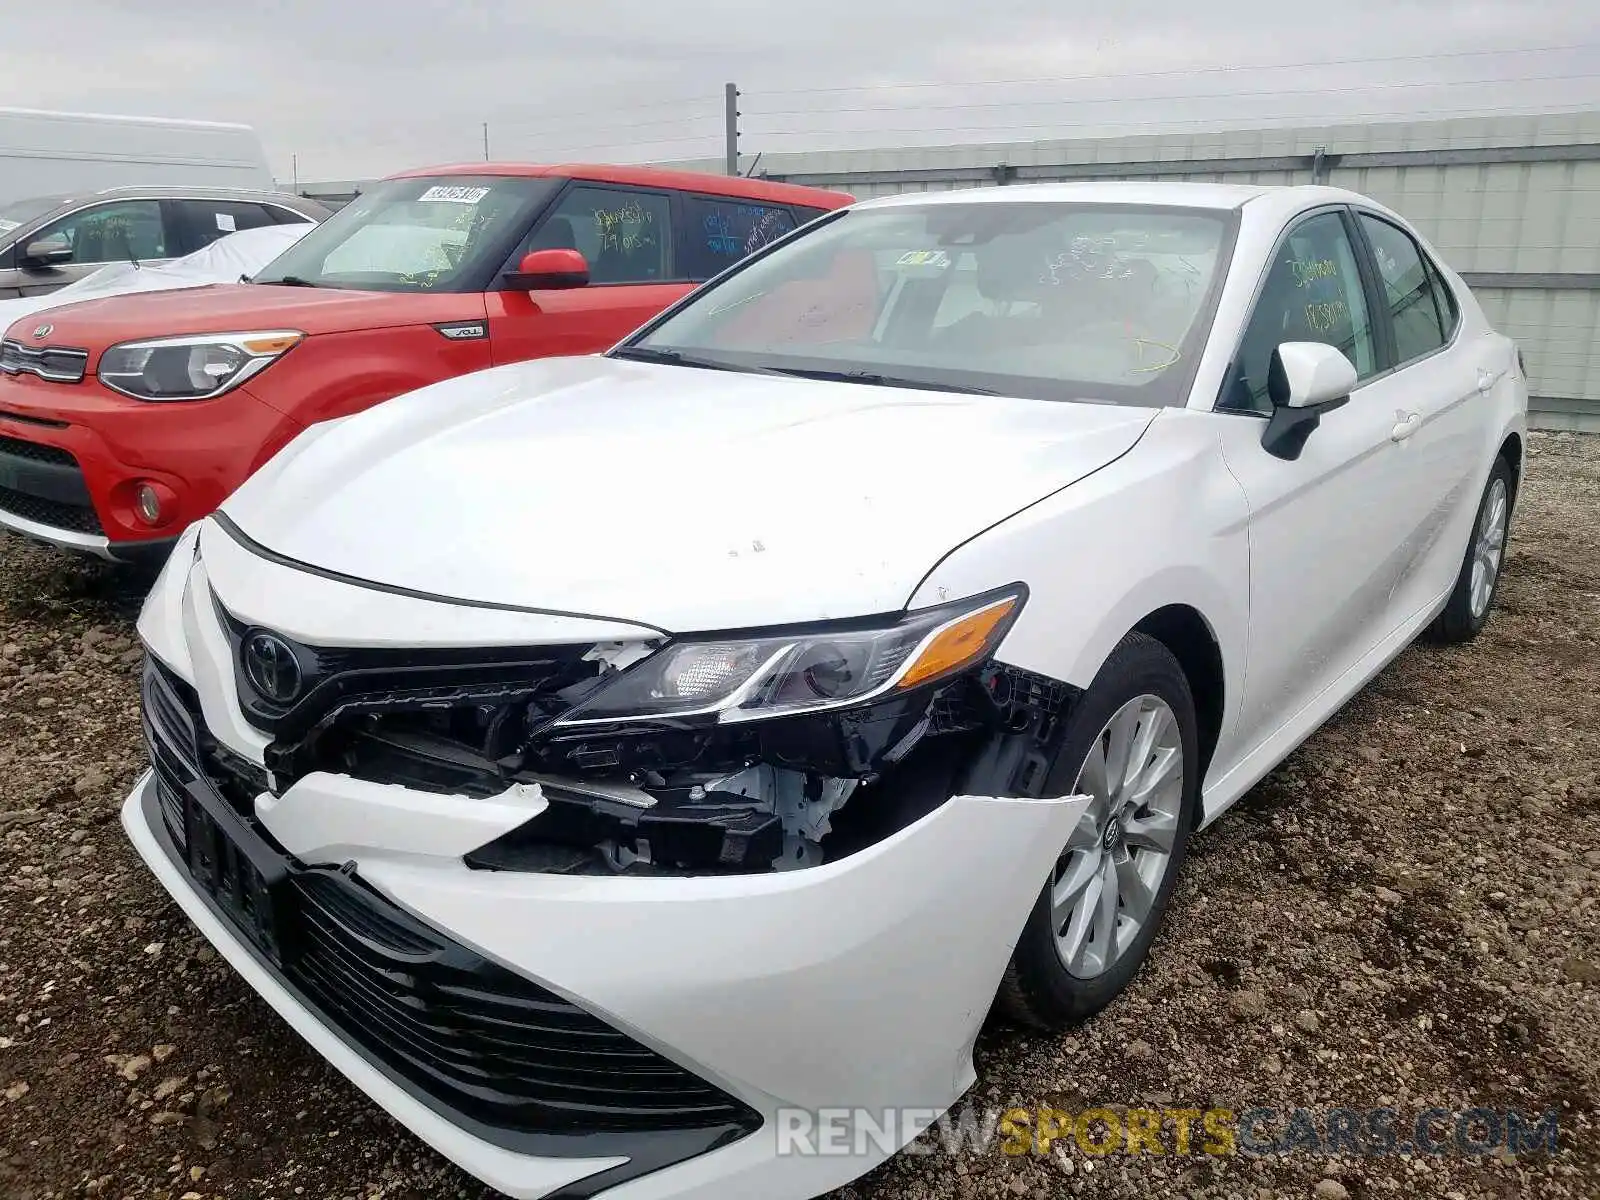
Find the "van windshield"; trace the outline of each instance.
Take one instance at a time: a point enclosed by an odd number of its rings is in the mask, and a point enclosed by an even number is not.
[[[401,292],[450,292],[483,290],[496,267],[509,255],[533,213],[560,181],[537,177],[485,176],[441,176],[383,180],[313,230],[254,277],[253,283]]]
[[[1184,404],[1231,251],[1236,213],[1205,208],[1042,201],[942,202],[846,210],[700,291],[660,323],[614,352],[616,356],[832,379],[1055,400],[1082,400],[1156,407]]]

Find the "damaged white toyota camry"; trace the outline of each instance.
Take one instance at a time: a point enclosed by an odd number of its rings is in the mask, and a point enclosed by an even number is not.
[[[894,1114],[942,1112],[974,1082],[973,1041],[990,1007],[1048,1031],[1096,1012],[1128,984],[1151,948],[1192,831],[1220,814],[1419,633],[1470,640],[1490,614],[1523,461],[1527,390],[1518,352],[1406,221],[1357,195],[1323,189],[1092,183],[874,200],[822,219],[710,283],[607,355],[511,365],[442,383],[304,434],[179,543],[143,611],[145,729],[154,766],[126,801],[123,821],[140,854],[192,920],[295,1030],[401,1122],[473,1174],[514,1197],[808,1198],[861,1174],[917,1131]],[[850,1112],[851,1128],[807,1139],[822,1110]],[[578,261],[551,285],[582,286]]]

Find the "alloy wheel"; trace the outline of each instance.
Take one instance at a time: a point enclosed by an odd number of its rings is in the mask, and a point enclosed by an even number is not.
[[[1485,613],[1500,570],[1507,530],[1508,492],[1504,478],[1495,477],[1484,504],[1473,549],[1470,582],[1470,604],[1472,617],[1478,621]]]
[[[1115,712],[1092,743],[1072,790],[1094,798],[1056,864],[1050,891],[1051,915],[1057,953],[1066,972],[1079,979],[1093,979],[1111,968],[1132,946],[1151,919],[1172,858],[1184,793],[1184,754],[1179,724],[1171,707],[1158,696],[1147,694],[1132,698]]]

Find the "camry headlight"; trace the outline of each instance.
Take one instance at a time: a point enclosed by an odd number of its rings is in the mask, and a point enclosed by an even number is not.
[[[122,343],[111,347],[102,354],[96,375],[104,386],[137,399],[149,401],[182,401],[208,399],[225,393],[260,372],[301,341],[304,335],[298,331],[268,331],[184,336]]]
[[[704,716],[731,723],[846,707],[935,682],[986,661],[1010,627],[1025,600],[1025,589],[1019,585],[1000,592],[912,614],[892,623],[843,622],[772,635],[677,640],[619,675],[556,722],[563,726]]]

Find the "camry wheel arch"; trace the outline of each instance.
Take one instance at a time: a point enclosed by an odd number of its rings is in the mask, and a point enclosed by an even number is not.
[[[1211,625],[1196,607],[1184,603],[1176,603],[1155,610],[1135,624],[1129,633],[1145,633],[1165,645],[1178,661],[1187,679],[1194,702],[1197,728],[1200,778],[1204,780],[1220,739],[1228,692],[1225,666],[1221,646]],[[1202,808],[1196,805],[1195,813],[1197,822]]]
[[[1514,431],[1505,436],[1499,447],[1498,456],[1505,459],[1511,471],[1510,490],[1511,505],[1514,509],[1522,480],[1525,450],[1523,436],[1518,432]]]

